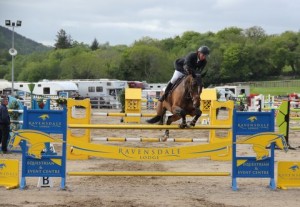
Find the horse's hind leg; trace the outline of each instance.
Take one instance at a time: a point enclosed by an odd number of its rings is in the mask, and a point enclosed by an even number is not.
[[[159,125],[163,125],[164,123],[165,115],[167,110],[164,108],[162,109],[162,113],[159,123]]]

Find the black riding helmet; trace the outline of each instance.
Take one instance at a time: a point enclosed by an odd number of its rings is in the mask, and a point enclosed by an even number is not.
[[[198,53],[199,52],[207,56],[209,55],[210,51],[208,47],[206,46],[202,46],[198,49]]]

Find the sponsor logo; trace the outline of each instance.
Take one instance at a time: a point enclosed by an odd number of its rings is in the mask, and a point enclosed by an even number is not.
[[[7,166],[5,165],[7,164],[3,163],[1,164],[0,165],[0,169],[3,169]]]
[[[44,121],[47,119],[49,119],[49,115],[48,114],[44,114],[38,117],[40,118]]]
[[[257,121],[257,117],[256,116],[252,116],[247,119],[248,120],[251,122]]]
[[[294,165],[289,168],[289,169],[293,171],[293,172],[297,172],[295,171],[299,170],[299,166],[298,165]]]

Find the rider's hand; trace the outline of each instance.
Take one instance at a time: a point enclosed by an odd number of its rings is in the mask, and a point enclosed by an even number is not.
[[[184,69],[189,76],[191,74],[195,79],[196,76],[195,71],[191,68],[186,65],[184,65]]]

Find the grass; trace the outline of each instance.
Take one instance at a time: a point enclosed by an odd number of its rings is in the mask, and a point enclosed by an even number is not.
[[[265,88],[259,87],[252,87],[250,88],[251,94],[261,94],[265,95],[265,96],[270,94],[271,95],[275,96],[280,95],[287,95],[293,93],[295,93],[300,94],[300,88],[298,87],[268,87],[270,88],[263,87]]]

